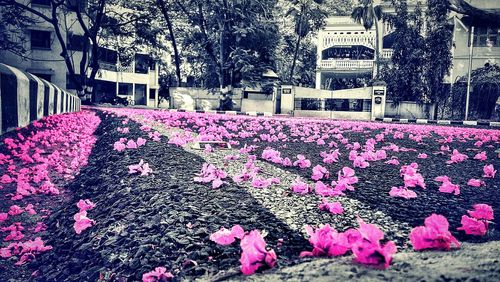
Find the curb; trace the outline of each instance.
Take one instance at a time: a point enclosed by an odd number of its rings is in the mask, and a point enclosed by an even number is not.
[[[168,109],[168,111],[175,112],[186,112],[197,113],[214,114],[218,114],[237,115],[258,116],[264,116],[268,117],[273,115],[272,113],[264,112],[245,112],[231,111],[227,111],[207,110],[208,111],[202,110],[195,110],[175,109]]]
[[[373,120],[378,121],[384,122],[405,123],[428,124],[451,125],[462,125],[477,126],[481,126],[500,127],[500,122],[486,121],[472,121],[450,120],[438,120],[416,119],[409,119],[389,118],[376,118]]]

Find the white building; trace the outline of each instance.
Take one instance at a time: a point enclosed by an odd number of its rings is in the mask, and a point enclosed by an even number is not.
[[[391,48],[393,40],[391,36],[392,28],[382,21],[378,21],[379,35],[376,39],[375,26],[368,30],[347,16],[338,16],[327,19],[325,28],[318,32],[318,42],[316,82],[316,88],[332,90],[339,89],[361,87],[375,75],[376,68],[374,63],[376,40],[379,41],[380,60],[390,60],[393,52]],[[451,51],[453,58],[450,76],[445,78],[446,83],[454,83],[459,78],[467,75],[469,68],[469,58],[471,50],[468,39],[472,36],[474,40],[472,51],[472,70],[482,67],[487,63],[492,64],[500,64],[500,27],[493,27],[463,15],[452,12],[448,15],[450,24],[453,28],[453,42]],[[480,9],[500,9],[500,0],[467,0],[468,3]],[[381,1],[383,13],[395,13],[390,1]],[[410,11],[415,5],[416,1],[408,1]],[[426,6],[422,4],[422,8],[425,13]],[[471,30],[474,25],[474,32]]]
[[[159,86],[158,65],[145,54],[136,54],[130,65],[126,66],[120,65],[116,51],[101,48],[99,59],[100,69],[96,78],[97,97],[96,102],[103,101],[116,95],[125,98],[133,104],[154,107],[158,106],[158,92]],[[24,31],[25,40],[18,39],[24,44],[25,49],[29,51],[22,57],[13,53],[0,50],[0,62],[13,66],[41,77],[67,90],[76,92],[74,84],[70,81],[66,65],[61,55],[62,48],[56,36],[53,26],[47,22],[29,13],[25,13],[38,21]],[[75,67],[75,73],[80,74],[79,65],[83,55],[90,57],[90,53],[82,53],[85,42],[84,32],[77,20],[75,12],[68,11],[57,14],[61,32]],[[51,9],[51,0],[18,0],[16,1],[28,5],[32,8],[50,17]],[[86,7],[88,1],[77,1],[82,7]],[[86,68],[87,76],[90,72],[90,68]]]

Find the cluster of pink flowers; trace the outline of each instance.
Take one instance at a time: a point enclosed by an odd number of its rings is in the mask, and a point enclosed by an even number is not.
[[[477,204],[473,206],[474,210],[469,210],[468,212],[469,216],[465,215],[462,216],[461,221],[462,226],[456,229],[459,230],[463,230],[466,234],[473,235],[484,236],[487,232],[490,221],[494,219],[493,210],[491,206],[484,204]]]
[[[306,158],[304,155],[299,154],[298,156],[297,154],[297,159],[294,163],[293,161],[293,166],[297,166],[302,169],[307,168],[311,166],[311,161],[307,159]]]
[[[74,229],[77,234],[80,234],[85,230],[95,224],[95,221],[87,217],[87,211],[92,209],[96,206],[95,205],[94,203],[87,199],[85,200],[80,200],[77,204],[78,209],[79,207],[79,212],[74,215],[74,219],[75,221],[74,225]]]
[[[419,226],[412,229],[409,237],[412,244],[415,250],[433,249],[446,250],[450,250],[452,245],[458,248],[460,247],[460,243],[458,241],[449,231],[449,224],[446,218],[441,215],[433,214],[426,218],[424,222],[425,226]]]
[[[319,209],[322,210],[327,211],[333,214],[341,214],[345,211],[344,210],[340,202],[334,202],[330,203],[327,199],[322,199],[322,203],[319,205]]]
[[[338,172],[338,176],[337,181],[332,181],[332,186],[334,186],[336,191],[342,192],[346,190],[354,191],[354,187],[351,185],[358,183],[358,179],[355,175],[355,171],[352,169],[348,167],[344,167],[341,171]]]
[[[483,177],[488,178],[495,178],[495,176],[497,171],[495,170],[493,165],[492,164],[490,165],[485,165],[483,168]]]
[[[272,250],[266,250],[266,244],[262,236],[258,230],[253,230],[246,234],[243,228],[239,225],[235,225],[230,229],[226,229],[223,227],[218,231],[210,235],[210,240],[220,245],[226,246],[232,244],[237,239],[241,240],[240,244],[242,251],[240,259],[242,273],[246,275],[251,275],[260,268],[264,266],[271,268],[275,266],[277,259],[276,253]]]
[[[306,194],[310,192],[311,191],[311,187],[299,177],[297,177],[293,183],[292,182],[291,188],[294,193],[302,194]]]
[[[3,241],[12,243],[0,249],[0,257],[4,259],[19,255],[16,265],[21,265],[32,260],[37,254],[50,250],[51,246],[45,246],[41,237],[33,239],[32,234],[44,231],[48,226],[39,220],[46,218],[50,212],[43,201],[46,196],[56,196],[63,192],[58,190],[80,173],[80,169],[86,165],[96,138],[93,134],[102,120],[94,113],[85,110],[77,113],[70,113],[45,117],[38,121],[34,121],[32,125],[35,129],[25,133],[24,129],[17,129],[17,134],[3,140],[6,150],[0,154],[0,190],[7,192],[1,195],[6,205],[9,209],[5,211],[0,211],[0,232],[7,232]],[[10,204],[9,201],[15,201],[17,204]]]
[[[330,164],[338,162],[340,154],[338,149],[332,151],[329,153],[328,153],[324,151],[320,152],[320,156],[323,158],[323,162],[326,164]]]
[[[315,230],[310,226],[306,226],[306,232],[310,237],[309,241],[313,247],[313,251],[305,251],[301,252],[300,256],[338,256],[343,255],[350,251],[354,254],[355,258],[359,263],[383,267],[387,268],[390,264],[392,260],[392,256],[397,250],[395,243],[389,240],[385,245],[380,242],[384,237],[383,233],[376,225],[370,224],[366,224],[362,219],[357,219],[360,226],[358,229],[350,229],[344,232],[338,232],[327,224]]]
[[[155,269],[149,272],[143,274],[142,278],[142,282],[163,282],[168,281],[172,278],[174,277],[172,273],[168,272],[166,268],[164,267],[156,267]]]
[[[115,150],[119,152],[124,150],[127,149],[136,149],[140,147],[145,145],[147,141],[146,139],[140,137],[136,140],[138,141],[135,141],[131,139],[127,141],[127,138],[120,138],[119,141],[116,141],[113,146]]]
[[[223,246],[232,244],[235,240],[236,238],[241,240],[245,235],[245,231],[242,227],[238,225],[234,225],[231,229],[227,229],[223,227],[218,231],[210,235],[210,240],[218,244]]]
[[[33,240],[29,240],[25,242],[14,243],[10,243],[7,247],[0,248],[0,258],[7,259],[13,256],[20,256],[19,260],[14,264],[19,266],[31,261],[36,257],[34,256],[43,252],[51,250],[53,246],[45,246],[45,244],[41,238],[38,237]]]
[[[442,183],[440,187],[439,186],[439,191],[445,193],[454,193],[454,195],[459,195],[460,193],[460,189],[459,185],[455,184],[452,183],[448,176],[439,176],[435,178],[435,181],[440,182]]]
[[[246,275],[251,275],[261,267],[266,266],[272,269],[276,264],[277,260],[277,256],[273,249],[267,250],[266,247],[266,243],[258,230],[253,230],[246,234],[243,238],[240,243],[242,253],[240,258],[241,268],[242,273]]]
[[[330,175],[328,170],[324,167],[320,165],[316,165],[313,169],[311,178],[316,181],[323,179],[328,179]]]
[[[212,183],[212,188],[218,188],[224,184],[224,181],[221,179],[225,179],[227,177],[227,173],[211,164],[205,163],[204,163],[201,171],[194,179],[195,182],[208,183]]]
[[[151,173],[153,172],[148,163],[146,163],[141,159],[139,163],[134,165],[128,165],[129,173],[130,174],[140,173],[141,176],[148,176],[150,172]]]
[[[462,162],[468,159],[468,156],[464,154],[462,154],[455,149],[452,152],[451,159],[445,163],[450,164],[452,164]]]
[[[400,172],[400,174],[403,178],[404,182],[404,186],[405,188],[409,188],[409,187],[413,188],[418,186],[425,189],[426,187],[423,176],[419,173],[417,172],[418,170],[418,164],[416,163],[411,163],[410,165],[406,165],[401,167]]]

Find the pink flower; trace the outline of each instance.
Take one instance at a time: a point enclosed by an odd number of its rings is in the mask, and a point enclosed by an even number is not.
[[[467,183],[467,185],[471,186],[476,187],[484,186],[485,184],[485,182],[481,180],[477,179],[470,179]]]
[[[311,166],[311,161],[307,159],[306,159],[304,155],[299,154],[297,157],[298,160],[293,163],[293,166],[297,166],[301,168],[302,169],[307,168]]]
[[[34,230],[34,233],[38,233],[46,230],[47,228],[47,227],[44,223],[40,222],[37,222],[37,224]]]
[[[4,184],[9,184],[13,182],[14,181],[8,174],[4,174],[0,179],[0,182]]]
[[[0,213],[0,223],[1,223],[7,220],[9,216],[9,214],[7,213]]]
[[[139,137],[136,142],[137,146],[137,147],[141,147],[141,146],[145,145],[147,140],[143,138]],[[128,146],[128,143],[127,144]]]
[[[205,147],[204,152],[208,154],[209,153],[215,152],[214,151],[214,150],[210,144],[205,144]]]
[[[448,229],[449,228],[449,224],[446,218],[441,215],[433,214],[425,219],[425,226],[420,226],[413,228],[410,234],[410,240],[415,250],[434,249],[446,250],[450,250],[451,246],[453,245],[458,248],[460,247],[460,244],[456,238],[452,236]]]
[[[462,226],[456,229],[459,230],[464,230],[466,234],[471,235],[475,235],[482,236],[486,235],[488,229],[487,224],[484,220],[479,220],[475,218],[470,217],[466,215],[463,215],[461,221]]]
[[[451,181],[449,177],[447,176],[437,176],[434,180],[437,182],[449,182]]]
[[[392,187],[389,193],[390,196],[393,197],[399,197],[407,199],[416,198],[417,196],[417,194],[415,192],[404,187]]]
[[[231,161],[239,159],[239,155],[228,155],[224,157],[224,160],[227,161]]]
[[[397,248],[394,242],[390,241],[383,245],[379,242],[385,237],[383,233],[375,224],[366,224],[363,220],[359,219],[358,220],[360,226],[357,230],[360,236],[353,234],[356,239],[352,244],[352,251],[356,259],[359,263],[378,266],[382,266],[385,268],[389,267],[392,260],[392,255],[397,252]]]
[[[217,168],[213,165],[212,164],[204,163],[201,171],[194,179],[195,182],[210,183],[212,183],[212,188],[218,188],[224,184],[225,182],[221,180],[227,177],[227,173],[224,172],[224,171]]]
[[[428,158],[428,155],[424,153],[419,153],[417,157],[417,158],[421,159],[425,159]]]
[[[113,147],[115,148],[113,149],[119,152],[122,151],[126,149],[126,145],[125,144],[118,141],[116,142],[115,142]]]
[[[495,170],[493,165],[491,164],[489,165],[485,165],[483,168],[483,173],[484,171],[483,177],[488,178],[495,178],[495,175],[497,171]]]
[[[344,210],[340,202],[337,202],[329,203],[327,199],[322,199],[322,203],[319,205],[319,209],[324,211],[328,211],[333,214],[341,214],[345,211]]]
[[[306,194],[309,193],[310,189],[309,185],[304,182],[298,177],[292,184],[291,188],[294,193],[302,194]]]
[[[358,178],[355,176],[355,171],[352,169],[348,167],[344,167],[341,171],[338,172],[338,177],[337,181],[332,181],[332,186],[335,186],[335,189],[341,192],[347,190],[351,190],[352,192],[355,188],[351,185],[358,182]]]
[[[313,256],[337,256],[344,255],[350,248],[348,237],[345,233],[338,233],[335,229],[331,228],[329,224],[327,224],[315,230],[309,225],[305,226],[306,232],[310,236],[309,241],[313,247],[313,251],[304,251],[300,253],[300,257]]]
[[[282,165],[286,167],[287,167],[293,166],[293,164],[289,158],[287,157],[282,160]]]
[[[336,196],[343,194],[343,193],[339,191],[335,191],[334,189],[329,186],[325,184],[321,181],[317,181],[315,184],[315,193],[318,195],[327,197]]]
[[[400,165],[400,161],[399,163],[398,159],[392,159],[385,162],[387,164],[396,165]]]
[[[31,215],[37,214],[37,213],[34,209],[34,208],[33,204],[29,204],[25,207],[25,211],[29,212],[27,213]]]
[[[494,216],[492,207],[486,204],[477,204],[473,205],[474,210],[470,211],[468,211],[469,215],[477,219],[492,220],[494,219]]]
[[[16,205],[12,205],[9,209],[8,215],[13,216],[21,214],[25,211],[20,207]]]
[[[316,181],[317,181],[324,178],[327,179],[329,178],[329,171],[324,167],[320,165],[316,165],[313,169],[313,173],[311,178]]]
[[[139,163],[140,164],[132,165],[128,166],[129,170],[129,174],[140,173],[141,176],[146,176],[153,172],[148,163],[146,163],[141,159]]]
[[[154,270],[143,274],[142,279],[143,282],[164,282],[169,280],[174,277],[169,271],[168,273],[165,267],[156,267]]]
[[[369,167],[369,163],[365,160],[365,158],[361,156],[357,156],[354,160],[353,165],[354,167],[363,168]]]
[[[450,164],[457,163],[465,161],[467,158],[468,160],[468,156],[460,153],[459,154],[458,150],[454,149],[451,156],[451,159],[445,163]]]
[[[78,209],[79,207],[80,212],[90,210],[94,208],[95,206],[95,204],[91,201],[89,199],[85,199],[85,200],[80,199],[78,203],[77,204]]]
[[[487,158],[486,152],[484,151],[483,151],[479,153],[474,156],[475,161],[476,160],[485,161]]]
[[[253,176],[252,182],[253,183],[251,183],[254,188],[266,188],[270,186],[271,185],[271,181],[268,179],[258,176],[254,177]]]
[[[135,141],[133,140],[129,140],[126,145],[126,148],[130,149],[134,149],[138,148],[138,147]]]
[[[240,260],[242,273],[246,275],[251,275],[258,269],[263,266],[267,266],[272,269],[276,263],[277,257],[273,249],[266,251],[266,244],[264,240],[258,230],[253,230],[247,235],[243,237],[240,244],[242,251]]]
[[[449,181],[444,181],[439,188],[439,191],[445,193],[454,193],[454,195],[458,195],[460,194],[460,190],[459,185],[454,184]]]
[[[74,215],[74,219],[75,221],[74,226],[73,226],[76,233],[79,234],[80,234],[85,230],[95,224],[95,221],[87,217],[87,213],[86,211],[82,211]]]
[[[244,231],[242,227],[238,225],[234,225],[230,230],[223,227],[218,231],[210,235],[210,240],[220,245],[228,245],[232,244],[235,240],[235,238],[242,239],[245,235]]]
[[[338,159],[340,154],[338,149],[337,149],[331,153],[322,152],[321,151],[320,156],[323,157],[323,162],[327,164],[332,164],[330,163],[338,162]]]

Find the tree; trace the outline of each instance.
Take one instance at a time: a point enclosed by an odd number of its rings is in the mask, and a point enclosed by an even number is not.
[[[407,4],[405,0],[392,0],[396,13],[395,15],[386,15],[386,19],[394,28],[394,36],[393,55],[390,64],[381,70],[381,78],[387,82],[389,97],[396,103],[403,101],[407,101],[428,102],[424,71],[425,63],[425,40],[422,34],[423,19],[421,10],[418,3],[413,12],[409,14]]]
[[[292,62],[288,79],[289,83],[293,83],[293,79],[296,65],[302,40],[308,35],[324,26],[327,15],[323,0],[290,0],[292,5],[291,9],[287,12],[287,16],[292,16],[294,20],[296,38]]]
[[[378,21],[382,19],[382,8],[378,5],[374,6],[373,0],[359,0],[360,6],[354,8],[352,12],[351,16],[354,20],[360,24],[362,24],[367,31],[371,29],[375,24],[375,60],[377,75],[380,73],[380,68],[379,64],[380,58],[379,30]]]
[[[251,85],[261,80],[263,71],[274,68],[274,50],[279,38],[275,21],[272,17],[272,11],[277,2],[276,0],[263,0],[259,1],[241,0],[224,0],[220,1],[208,0],[197,0],[181,1],[175,0],[176,4],[190,25],[183,37],[182,46],[187,49],[189,56],[188,61],[192,61],[196,58],[196,64],[203,68],[204,78],[204,85],[209,88],[219,87],[220,89],[229,88],[241,85]]]
[[[468,3],[464,0],[442,0],[448,7],[452,11],[456,12],[460,14],[468,15],[479,19],[483,21],[486,21],[494,25],[500,25],[500,9],[496,9],[490,10],[480,9]]]
[[[437,103],[447,96],[450,89],[443,82],[445,76],[449,74],[452,63],[451,45],[452,43],[452,30],[448,22],[448,6],[443,0],[428,0],[427,19],[427,26],[425,42],[426,46],[425,67],[425,77],[428,90],[429,101],[432,103]],[[438,111],[436,109],[434,118],[437,119],[437,115]]]

